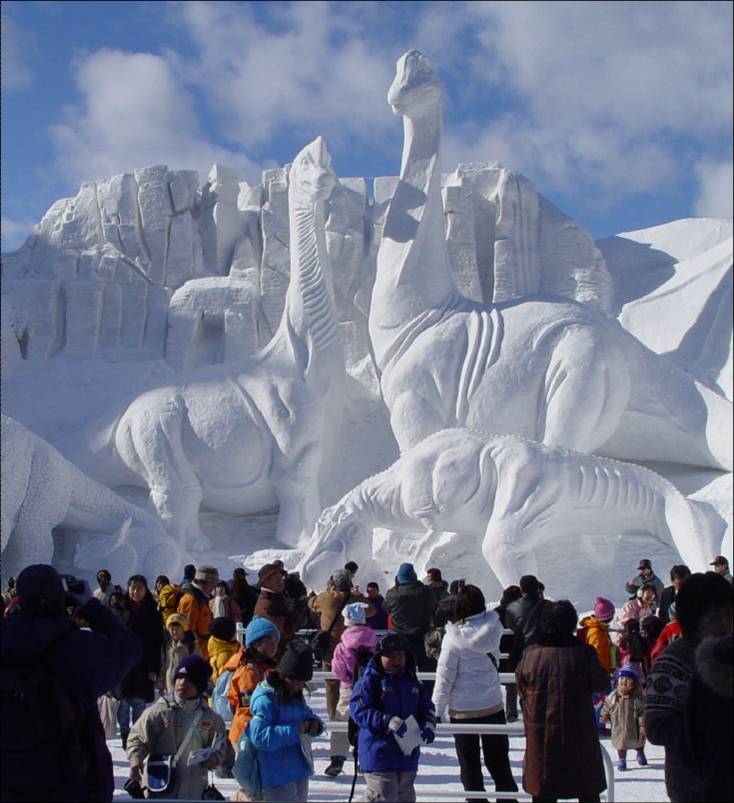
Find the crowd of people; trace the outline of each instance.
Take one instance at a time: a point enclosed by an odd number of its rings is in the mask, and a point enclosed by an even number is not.
[[[218,791],[207,783],[211,770],[238,781],[237,800],[306,800],[314,766],[310,742],[332,723],[348,723],[331,731],[328,776],[338,777],[353,750],[366,783],[366,801],[412,801],[422,746],[434,742],[437,722],[461,725],[504,725],[522,719],[526,740],[522,786],[535,800],[597,800],[607,785],[599,740],[608,734],[617,753],[617,771],[625,772],[630,750],[638,766],[646,766],[646,741],[665,746],[665,785],[671,801],[731,800],[732,579],[726,557],[716,556],[710,573],[691,573],[685,565],[672,566],[667,587],[644,558],[625,588],[629,598],[620,608],[601,596],[581,618],[571,601],[547,599],[542,581],[528,574],[504,591],[498,604],[488,604],[480,588],[458,579],[449,584],[435,567],[420,581],[412,563],[402,563],[385,595],[373,579],[361,591],[355,562],[335,568],[325,589],[309,589],[278,560],[261,567],[254,583],[242,567],[225,580],[214,565],[187,566],[180,580],[158,575],[151,588],[145,575],[133,574],[121,587],[104,568],[97,573],[97,588],[45,565],[31,565],[7,583],[2,624],[3,718],[2,800],[112,800],[114,781],[105,737],[119,732],[130,765],[126,790],[131,797],[216,798]],[[508,735],[500,732],[453,734],[461,782],[465,790],[484,791],[484,764],[502,801],[512,801],[518,788],[510,767]],[[334,676],[326,681],[326,723],[309,707],[307,693],[316,666]],[[514,672],[516,683],[501,684],[500,672]],[[435,679],[419,681],[418,672],[430,672]]]

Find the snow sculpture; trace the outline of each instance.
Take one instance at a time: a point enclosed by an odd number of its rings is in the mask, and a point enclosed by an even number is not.
[[[693,571],[705,571],[718,546],[698,510],[665,479],[642,467],[511,436],[488,436],[466,429],[450,429],[435,433],[407,451],[388,469],[363,481],[320,516],[314,536],[299,566],[303,580],[312,588],[321,588],[334,568],[351,559],[366,567],[372,560],[372,532],[377,526],[405,533],[420,531],[458,533],[460,538],[479,541],[484,558],[504,587],[515,582],[524,573],[540,574],[534,552],[540,544],[553,541],[559,534],[574,535],[648,536],[676,549]]]
[[[127,576],[132,566],[145,566],[147,571],[180,571],[177,546],[154,517],[124,500],[83,473],[47,442],[7,416],[2,415],[2,503],[0,507],[2,540],[3,576],[16,575],[23,567],[33,563],[51,563],[53,552],[52,529],[59,525],[91,536],[104,534],[104,538],[92,540],[79,549],[75,561],[77,568],[95,571],[104,564],[117,576]]]
[[[199,527],[198,514],[202,503],[212,510],[236,514],[257,513],[280,503],[276,538],[290,547],[309,537],[320,510],[318,479],[327,419],[330,428],[338,427],[344,360],[337,330],[325,248],[324,205],[336,182],[327,148],[320,136],[297,155],[289,174],[291,277],[280,327],[269,344],[238,367],[211,366],[186,376],[180,382],[148,390],[133,401],[96,445],[102,458],[118,463],[117,482],[145,482],[158,514],[190,548],[200,549],[208,545]]]
[[[175,292],[171,299],[168,312],[168,330],[166,360],[172,367],[190,369],[214,363],[240,361],[243,356],[257,351],[258,339],[258,294],[254,281],[228,276],[224,277],[209,277],[190,280]]]
[[[452,280],[445,240],[439,169],[442,89],[431,64],[419,51],[410,51],[398,60],[396,77],[388,93],[388,102],[404,120],[405,137],[399,182],[386,215],[369,317],[369,331],[394,434],[403,451],[438,430],[457,425],[517,435],[548,443],[625,459],[658,460],[732,469],[732,404],[694,380],[671,362],[652,353],[614,322],[587,305],[552,298],[530,297],[484,306],[459,296]]]

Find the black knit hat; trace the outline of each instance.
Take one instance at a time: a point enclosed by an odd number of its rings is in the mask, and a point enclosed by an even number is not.
[[[385,655],[402,650],[407,652],[409,650],[409,646],[405,638],[400,633],[389,632],[381,638],[379,643],[378,652],[379,655]]]
[[[52,566],[45,564],[33,564],[23,569],[18,576],[16,586],[16,592],[19,598],[21,610],[32,616],[57,616],[63,614],[64,610],[65,594],[60,577]]]
[[[284,654],[280,660],[277,668],[281,675],[285,677],[290,677],[302,681],[310,681],[313,676],[313,670],[314,656],[311,647],[303,641],[299,639],[294,639],[287,644]]]
[[[223,641],[227,642],[232,641],[235,635],[236,627],[235,622],[228,617],[217,617],[212,622],[209,629],[209,634]]]
[[[212,673],[212,668],[208,662],[198,655],[193,654],[184,657],[177,665],[174,676],[174,681],[180,677],[184,677],[191,681],[196,688],[199,695],[202,695],[205,691]]]

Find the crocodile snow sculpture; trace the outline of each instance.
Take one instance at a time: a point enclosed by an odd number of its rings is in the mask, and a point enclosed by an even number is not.
[[[652,353],[617,323],[583,304],[554,297],[527,297],[490,305],[477,304],[457,294],[449,267],[440,190],[439,153],[442,123],[442,88],[431,64],[418,50],[402,55],[387,99],[395,113],[403,116],[405,136],[399,182],[388,209],[380,246],[369,316],[369,332],[384,399],[390,412],[393,431],[402,451],[445,427],[461,426],[507,434],[627,460],[658,460],[732,470],[732,403],[700,384],[664,357]]]
[[[77,568],[95,571],[103,565],[119,577],[128,575],[135,570],[175,572],[180,569],[179,550],[156,518],[88,477],[47,442],[13,419],[2,415],[2,496],[0,508],[2,543],[2,567],[4,576],[16,575],[24,567],[33,563],[51,563],[53,552],[52,529],[58,525],[89,535],[105,534],[78,551],[74,561]]]
[[[339,421],[340,395],[345,373],[343,352],[337,329],[325,240],[325,204],[337,182],[325,143],[320,136],[297,155],[289,172],[289,203],[291,276],[280,326],[268,345],[238,365],[210,366],[185,375],[177,382],[143,392],[92,445],[96,460],[106,467],[105,480],[110,485],[128,482],[146,485],[159,516],[189,548],[204,549],[208,544],[199,526],[199,506],[230,514],[248,514],[267,510],[280,503],[276,538],[289,547],[310,536],[321,509],[318,482],[324,439]]]
[[[483,556],[504,587],[516,582],[520,574],[538,574],[534,549],[560,533],[605,535],[645,534],[675,549],[693,571],[706,571],[711,555],[719,551],[697,509],[671,483],[646,468],[511,436],[489,436],[467,429],[450,429],[435,433],[407,451],[388,469],[362,482],[320,516],[313,539],[299,564],[302,578],[310,588],[322,588],[333,568],[349,560],[367,564],[372,560],[372,530],[378,526],[400,532],[447,531],[480,541]]]

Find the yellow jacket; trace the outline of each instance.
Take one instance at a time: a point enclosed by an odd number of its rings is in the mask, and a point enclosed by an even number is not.
[[[240,645],[236,642],[228,642],[211,635],[208,642],[209,661],[213,671],[211,680],[215,683],[227,663],[232,656],[239,651]]]

